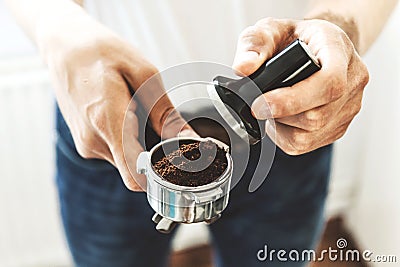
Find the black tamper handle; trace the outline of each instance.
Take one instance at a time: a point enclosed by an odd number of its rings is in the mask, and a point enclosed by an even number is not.
[[[277,88],[291,86],[302,80],[307,78],[320,69],[320,65],[315,57],[309,50],[306,44],[300,40],[295,40],[282,51],[270,59],[263,63],[261,67],[252,74],[239,80],[235,80],[220,76],[216,77],[214,81],[216,85],[216,89],[223,102],[231,107],[235,111],[242,121],[253,143],[258,142],[266,133],[260,130],[265,124],[261,121],[257,121],[251,114],[251,110],[250,106],[255,99],[262,94]]]
[[[246,78],[244,78],[247,82],[240,86],[238,94],[241,97],[247,102],[251,104],[258,96],[269,91],[277,88],[291,86],[308,77],[320,69],[319,63],[313,54],[312,55],[305,43],[299,40],[296,40],[275,56],[269,60],[268,60],[258,69],[252,74]],[[260,90],[254,90],[254,83],[258,88]]]

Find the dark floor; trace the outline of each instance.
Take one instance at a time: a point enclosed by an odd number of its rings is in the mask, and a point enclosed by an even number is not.
[[[336,218],[330,220],[327,224],[320,243],[317,250],[319,253],[316,255],[320,254],[321,250],[327,249],[330,247],[337,250],[337,245],[338,239],[345,239],[347,242],[347,247],[342,251],[353,250],[357,249],[360,250],[357,243],[349,232],[345,227],[341,218]],[[310,267],[366,267],[370,266],[363,261],[358,262],[354,261],[338,261],[334,262],[330,261],[326,256],[325,260],[321,262],[314,262],[310,264]]]
[[[209,246],[203,246],[173,253],[171,256],[169,267],[212,267],[212,248]],[[351,235],[344,226],[343,222],[340,218],[336,218],[330,220],[327,224],[320,243],[318,247],[318,253],[315,255],[319,255],[321,251],[330,247],[337,249],[337,241],[340,237],[346,239],[347,243],[347,249],[356,249],[357,245]],[[365,262],[347,262],[341,261],[333,262],[326,258],[325,261],[317,262],[312,262],[309,267],[369,267]]]

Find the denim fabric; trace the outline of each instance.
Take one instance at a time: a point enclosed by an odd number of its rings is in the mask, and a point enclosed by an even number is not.
[[[134,266],[147,267],[165,266],[172,235],[159,234],[151,221],[153,211],[147,202],[145,193],[134,193],[126,189],[116,169],[107,162],[100,160],[86,160],[80,157],[76,151],[70,132],[57,108],[57,171],[56,176],[62,219],[69,247],[76,266],[83,267],[130,267]],[[268,177],[257,191],[249,193],[247,189],[251,174],[251,169],[231,192],[229,204],[220,219],[210,226],[215,248],[218,253],[218,266],[230,267],[273,266],[303,266],[303,263],[297,262],[261,261],[257,259],[257,252],[266,245],[271,249],[301,250],[312,248],[321,230],[323,209],[327,191],[332,150],[332,146],[327,146],[301,156],[290,156],[278,149]],[[249,161],[250,165],[257,161],[257,153],[253,153]]]

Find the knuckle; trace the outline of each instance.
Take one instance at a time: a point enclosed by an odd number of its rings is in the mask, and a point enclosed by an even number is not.
[[[333,84],[328,88],[326,98],[327,98],[327,102],[331,102],[339,98],[343,95],[344,91],[344,87],[336,84]]]
[[[164,125],[165,127],[169,127],[172,125],[173,125],[178,122],[183,123],[182,117],[181,117],[179,112],[173,107],[169,107],[162,112],[159,123],[160,125]]]
[[[311,111],[306,111],[303,116],[303,119],[306,126],[308,130],[313,131],[321,129],[324,125],[325,127],[326,121],[325,116],[323,112],[314,110],[309,110]]]
[[[253,47],[259,47],[265,44],[265,34],[261,27],[254,25],[255,26],[250,26],[243,30],[239,37],[240,42],[244,43]]]
[[[343,137],[345,134],[350,124],[350,122],[347,123],[341,127],[339,129],[337,133],[331,141],[333,142]]]
[[[328,102],[334,101],[335,100],[339,98],[344,94],[346,86],[345,78],[338,74],[334,72],[335,73],[331,73],[331,74],[327,80],[328,89],[327,90],[327,95],[326,95]]]
[[[336,140],[333,141],[335,141],[343,137],[345,135],[346,131],[344,130],[340,132],[336,139]]]
[[[257,21],[255,25],[258,26],[273,25],[276,23],[276,19],[272,17],[267,17],[262,19],[261,19]]]
[[[358,104],[357,106],[356,104],[355,115],[359,113],[361,111],[362,105],[362,103],[361,100]]]
[[[301,151],[300,151],[295,147],[294,147],[292,143],[288,141],[289,142],[287,142],[283,144],[282,144],[280,148],[287,154],[293,156],[301,155]]]
[[[360,80],[361,85],[363,88],[368,84],[370,77],[370,75],[366,65],[363,63],[362,63],[360,68],[361,78],[361,82]]]
[[[291,110],[293,110],[295,106],[297,101],[292,97],[288,97],[285,102],[285,106],[283,106],[282,107],[283,110],[283,107],[286,107],[286,109]]]
[[[100,132],[105,130],[105,129],[109,127],[110,118],[105,114],[109,114],[109,106],[111,106],[110,100],[106,100],[101,103],[94,103],[89,105],[85,107],[85,114],[91,126],[96,130]],[[80,134],[81,136],[81,140],[89,142],[94,138],[95,134],[91,130],[87,129],[86,130],[82,130]]]
[[[362,102],[361,101],[353,105],[353,107],[351,111],[351,118],[354,118],[361,110],[362,106]]]
[[[94,149],[96,146],[97,141],[96,140],[95,136],[92,131],[85,130],[81,130],[79,134],[77,140],[77,149],[79,154],[84,158],[89,158],[94,156]]]
[[[282,142],[284,143],[279,144],[279,148],[283,150],[282,151],[289,155],[294,156],[296,156],[296,154],[294,150],[291,145],[287,142]]]
[[[280,149],[286,153],[286,154],[291,155],[293,156],[298,155],[290,141],[286,140],[279,143],[279,145]]]
[[[342,28],[338,27],[337,30],[338,28],[337,32],[338,36],[343,43],[344,47],[346,47],[352,50],[353,50],[353,44],[348,35]]]
[[[356,48],[359,44],[359,37],[351,34],[349,35],[343,30],[340,31],[341,36],[345,49],[344,51],[349,55],[354,54],[354,53],[356,50]]]
[[[291,97],[286,97],[288,98],[285,98],[284,102],[280,101],[276,101],[272,106],[272,108],[273,116],[278,118],[281,117],[293,114],[296,110],[297,103],[296,99]]]
[[[308,143],[308,139],[306,134],[302,133],[295,133],[293,136],[293,142],[294,146],[297,151],[302,151],[306,150],[309,144]]]
[[[282,117],[282,113],[283,115],[284,113],[285,106],[283,105],[279,102],[275,102],[274,104],[270,106],[272,115],[273,117],[278,118]]]
[[[354,81],[353,84],[355,84],[362,89],[367,85],[370,79],[370,76],[369,71],[367,66],[362,60],[359,55],[355,54],[354,56],[353,54],[353,59],[354,59],[351,65],[351,75]]]
[[[94,157],[94,154],[84,145],[79,142],[77,142],[76,145],[76,149],[78,153],[81,157],[85,159],[89,159]]]
[[[354,51],[355,50],[354,45],[348,34],[340,27],[332,23],[328,22],[331,25],[333,32],[336,36],[335,40],[338,45],[343,48],[343,53],[344,51],[347,55],[351,55]]]
[[[143,190],[134,180],[134,178],[130,178],[128,179],[124,179],[124,183],[127,188],[131,191],[137,192],[139,191],[143,191]]]
[[[291,156],[298,156],[304,153],[301,153],[303,152],[294,149],[290,149],[286,151],[284,149],[285,153],[286,153]]]
[[[140,184],[137,179],[139,179],[140,175],[136,176],[137,175],[133,176],[130,172],[130,174],[126,174],[122,172],[120,172],[123,181],[126,188],[130,190],[131,191],[137,192],[142,191],[144,190]]]
[[[307,134],[298,130],[294,129],[290,135],[288,139],[289,144],[290,148],[285,151],[287,153],[291,155],[299,155],[304,153],[309,150],[308,149],[310,145],[309,140],[309,138]]]
[[[240,38],[245,39],[249,37],[252,37],[259,34],[260,30],[259,26],[253,25],[246,28],[241,32],[240,37]]]
[[[292,144],[287,144],[289,145],[284,148],[281,149],[287,154],[293,156],[297,156],[303,154],[304,152],[300,150],[295,147],[292,146]]]
[[[140,68],[138,74],[143,80],[147,80],[151,78],[151,77],[155,75],[159,72],[157,68],[153,65],[151,64],[146,64],[146,65]]]

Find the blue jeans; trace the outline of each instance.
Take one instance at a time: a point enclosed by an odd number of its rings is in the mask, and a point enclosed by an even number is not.
[[[87,160],[80,157],[76,151],[70,132],[57,108],[57,124],[58,138],[56,151],[57,159],[57,171],[56,176],[62,219],[69,247],[76,266],[83,267],[130,267],[134,266],[147,267],[165,266],[172,235],[161,234],[156,231],[151,220],[153,212],[147,201],[145,193],[135,193],[126,189],[116,169],[107,162],[100,160]],[[256,192],[249,193],[247,189],[251,175],[247,174],[231,192],[229,203],[221,218],[210,226],[214,246],[217,252],[219,265],[228,267],[275,266],[301,266],[305,264],[297,261],[280,262],[275,256],[274,261],[258,259],[257,254],[266,244],[269,249],[301,250],[313,248],[320,232],[322,224],[323,209],[327,191],[332,150],[332,146],[327,146],[301,156],[290,156],[278,149],[268,178]],[[250,157],[257,157],[256,152]]]

